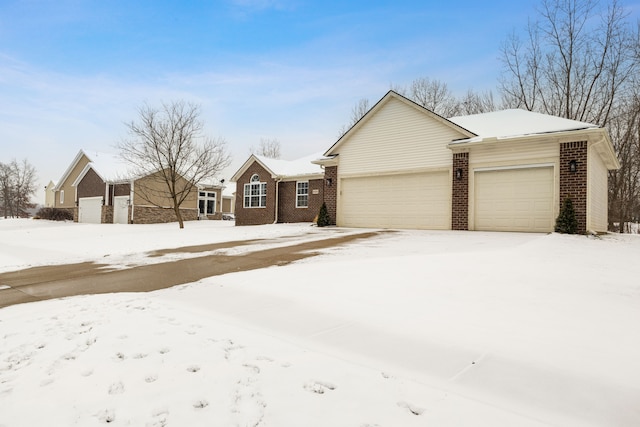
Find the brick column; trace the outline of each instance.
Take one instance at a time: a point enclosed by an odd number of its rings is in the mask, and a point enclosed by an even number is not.
[[[332,226],[336,224],[337,200],[337,187],[338,185],[337,166],[326,166],[324,170],[324,187],[323,191],[324,195],[324,199]],[[331,184],[327,183],[330,179]]]
[[[468,230],[468,201],[469,179],[469,153],[453,153],[452,207],[452,230]]]
[[[560,143],[560,185],[559,202],[561,207],[566,198],[571,198],[576,215],[578,226],[577,233],[586,233],[587,193],[587,148],[588,146],[586,141]],[[571,172],[571,162],[575,161],[575,172]]]

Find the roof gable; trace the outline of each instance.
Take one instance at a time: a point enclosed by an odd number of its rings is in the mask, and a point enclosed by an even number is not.
[[[242,166],[231,178],[231,182],[236,182],[244,172],[248,169],[250,165],[256,162],[262,166],[274,179],[292,177],[297,177],[319,175],[323,174],[323,169],[318,165],[311,162],[321,157],[321,152],[292,161],[278,159],[274,159],[253,154],[245,162]]]
[[[77,177],[70,177],[71,173],[75,169],[77,165],[84,161],[86,163],[90,162],[90,160],[82,148],[76,156],[72,162],[65,171],[62,176],[58,181],[53,190],[57,191],[61,189],[69,178],[73,179],[75,181]]]
[[[77,186],[91,168],[103,182],[111,182],[128,180],[127,164],[117,156],[109,153],[97,152],[91,152],[90,161],[85,166],[74,181],[72,185]]]
[[[323,155],[329,157],[338,154],[341,146],[371,120],[375,117],[376,113],[381,110],[393,100],[398,100],[410,108],[412,108],[424,115],[426,119],[434,120],[438,122],[460,134],[461,138],[470,138],[476,136],[474,133],[457,124],[452,122],[441,116],[425,108],[403,96],[391,90],[382,98],[356,123],[331,147]]]

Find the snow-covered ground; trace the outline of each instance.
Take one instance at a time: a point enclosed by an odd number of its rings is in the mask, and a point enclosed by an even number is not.
[[[139,426],[630,426],[640,426],[640,237],[612,234],[599,239],[580,236],[506,233],[399,231],[326,250],[322,255],[289,265],[219,276],[153,293],[84,296],[0,308],[0,426],[85,426],[105,424]],[[239,227],[220,221],[190,222],[180,231],[176,225],[93,225],[24,220],[0,220],[0,272],[31,266],[91,260],[123,266],[159,261],[144,254],[154,249],[258,238],[257,246],[244,246],[223,251],[230,254],[363,230],[319,229],[306,224]]]

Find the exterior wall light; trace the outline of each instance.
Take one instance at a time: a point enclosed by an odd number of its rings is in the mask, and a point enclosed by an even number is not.
[[[332,184],[332,178],[327,178],[326,181],[326,185],[330,187]]]
[[[569,171],[572,173],[576,173],[577,169],[577,164],[576,160],[571,160],[569,163]]]
[[[461,168],[457,168],[455,171],[455,179],[457,180],[461,180],[463,176],[463,169]]]

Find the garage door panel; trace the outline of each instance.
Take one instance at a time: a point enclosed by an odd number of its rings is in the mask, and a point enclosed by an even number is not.
[[[548,232],[553,230],[554,217],[553,200],[553,167],[548,167],[534,168],[513,169],[490,171],[479,171],[474,174],[475,208],[474,218],[476,230]]]
[[[101,223],[102,201],[102,197],[92,197],[88,198],[79,198],[78,203],[78,222],[85,223]]]
[[[342,178],[340,185],[340,208],[338,213],[340,225],[353,227],[446,229],[450,228],[450,204],[449,200],[450,188],[448,171],[439,173],[407,174],[388,176],[348,178]]]

